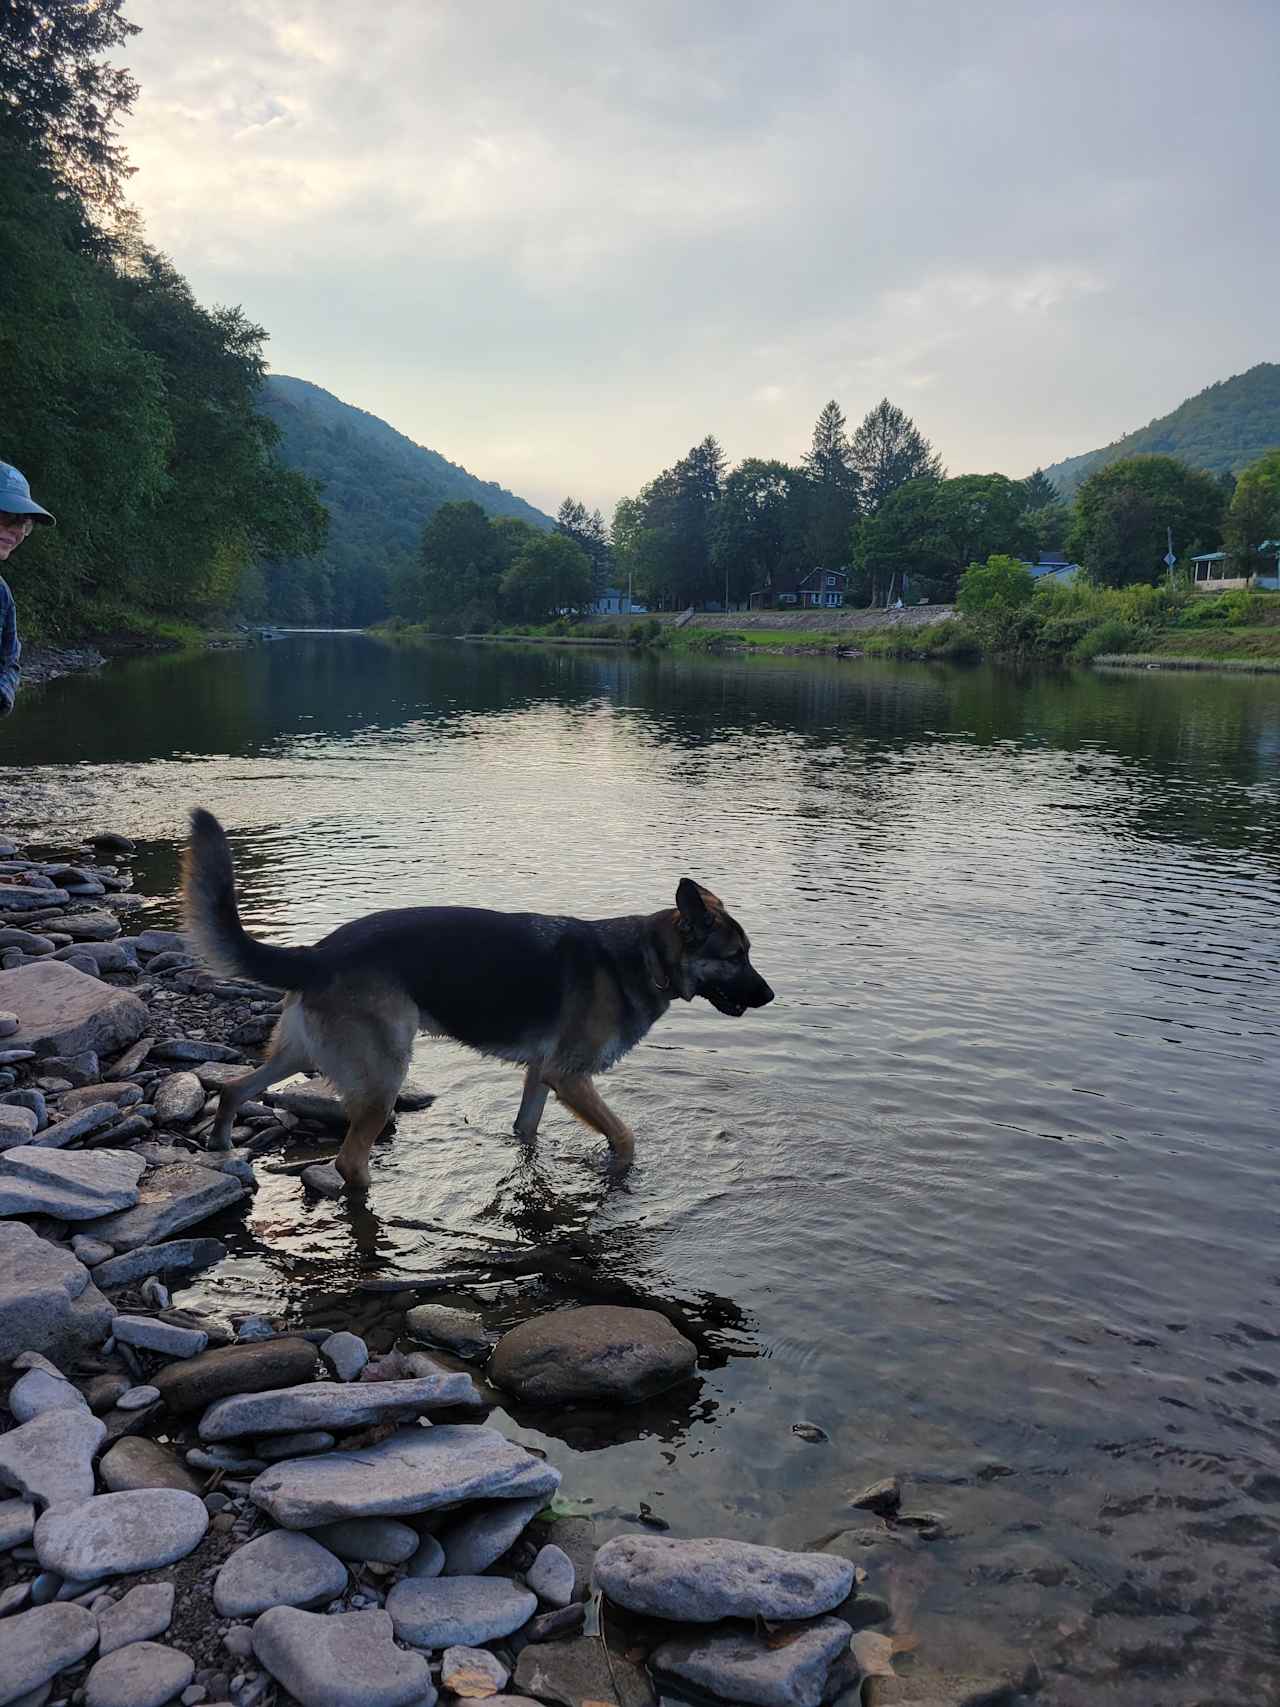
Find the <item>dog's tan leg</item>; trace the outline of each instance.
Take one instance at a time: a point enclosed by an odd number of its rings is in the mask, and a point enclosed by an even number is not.
[[[552,1075],[550,1081],[558,1097],[578,1118],[605,1136],[616,1158],[622,1161],[630,1161],[634,1153],[634,1138],[629,1128],[604,1102],[591,1079],[584,1075]]]
[[[543,1063],[539,1060],[529,1063],[525,1074],[522,1098],[513,1129],[516,1135],[528,1142],[536,1137],[549,1092],[550,1087],[543,1077]]]
[[[220,1095],[215,1121],[206,1142],[207,1150],[223,1150],[232,1148],[231,1133],[236,1114],[242,1105],[272,1085],[308,1069],[310,1063],[305,1053],[289,1042],[273,1052],[261,1066],[224,1087]]]
[[[365,1192],[370,1183],[369,1157],[375,1142],[387,1125],[394,1108],[394,1098],[389,1102],[380,1101],[349,1111],[350,1122],[340,1150],[334,1164],[350,1191]]]

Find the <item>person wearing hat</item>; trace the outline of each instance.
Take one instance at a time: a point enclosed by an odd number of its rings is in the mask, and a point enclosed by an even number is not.
[[[5,562],[27,537],[35,525],[55,525],[55,518],[32,498],[29,483],[17,468],[5,462],[0,462],[0,563]],[[0,577],[0,715],[8,715],[13,709],[18,687],[21,644],[18,636],[15,601],[7,583]]]

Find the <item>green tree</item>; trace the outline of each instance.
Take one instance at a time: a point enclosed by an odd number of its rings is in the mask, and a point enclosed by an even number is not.
[[[1170,530],[1179,558],[1216,547],[1221,537],[1223,494],[1213,476],[1166,455],[1142,455],[1114,461],[1086,478],[1078,490],[1074,523],[1068,547],[1095,584],[1120,587],[1160,581],[1167,573],[1163,560]]]
[[[995,608],[1016,609],[1028,603],[1034,594],[1035,579],[1025,563],[1008,554],[991,554],[984,563],[972,562],[960,577],[956,602],[959,609],[967,614]]]
[[[503,575],[499,589],[503,614],[517,621],[538,623],[566,614],[575,614],[585,609],[593,597],[591,562],[583,548],[563,533],[537,533],[527,543]]]
[[[1240,473],[1230,500],[1225,522],[1224,541],[1237,572],[1247,574],[1258,570],[1257,547],[1265,541],[1280,539],[1280,448],[1267,452]]]
[[[0,137],[31,148],[90,206],[118,204],[122,181],[132,172],[117,134],[120,118],[130,111],[139,89],[129,71],[104,62],[101,56],[124,44],[139,29],[123,17],[124,0],[4,0],[0,7]]]
[[[721,593],[732,604],[742,604],[752,591],[759,590],[787,570],[800,567],[806,558],[807,514],[813,484],[804,472],[778,460],[747,459],[729,475],[718,503],[712,550],[712,564]]]
[[[645,599],[660,608],[701,604],[719,597],[711,549],[725,476],[725,456],[717,440],[710,434],[669,470],[665,470],[641,490],[634,512],[628,512],[630,565],[636,576],[636,585]]]
[[[947,480],[924,478],[908,482],[891,493],[875,515],[864,520],[855,533],[854,556],[860,575],[860,588],[875,604],[896,594],[947,601],[955,597],[960,575],[968,564],[996,554],[1025,555],[1030,543],[1021,485],[999,474],[963,476]]]
[[[1041,467],[1037,467],[1032,474],[1020,483],[1023,489],[1025,507],[1030,510],[1039,510],[1049,506],[1061,504],[1063,498],[1057,487]]]
[[[576,543],[585,551],[592,566],[593,588],[597,597],[609,583],[613,562],[608,530],[599,508],[590,513],[581,501],[567,496],[559,508],[556,525],[558,530]]]
[[[851,462],[859,478],[861,502],[864,511],[874,514],[894,490],[910,481],[922,479],[940,480],[944,472],[941,458],[909,416],[885,398],[868,413],[854,435],[851,444]]]
[[[846,430],[846,419],[834,398],[822,408],[814,428],[811,445],[802,462],[812,487],[808,505],[808,547],[815,564],[833,568],[846,562],[851,527],[859,511],[859,476],[852,463],[852,449]]]

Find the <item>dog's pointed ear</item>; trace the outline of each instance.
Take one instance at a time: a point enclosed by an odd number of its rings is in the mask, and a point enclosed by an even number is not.
[[[700,886],[692,879],[686,877],[681,879],[676,892],[676,903],[682,924],[686,929],[699,932],[707,930],[711,923],[711,914],[704,899],[704,894]]]

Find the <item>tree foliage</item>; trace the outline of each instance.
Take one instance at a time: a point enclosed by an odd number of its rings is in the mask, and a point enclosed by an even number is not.
[[[815,566],[835,567],[846,562],[851,527],[859,511],[859,475],[853,465],[851,444],[846,429],[846,418],[834,398],[821,411],[814,428],[811,447],[804,457],[804,467],[809,479],[807,543]]]
[[[1258,571],[1257,548],[1267,540],[1280,540],[1280,447],[1267,452],[1241,472],[1231,496],[1225,522],[1224,543],[1230,553],[1237,573],[1249,573]]]
[[[874,514],[894,491],[912,480],[941,480],[944,471],[940,456],[906,413],[885,398],[868,413],[853,436],[851,447],[851,461],[859,479],[862,508]]]
[[[999,607],[1014,610],[1029,603],[1035,591],[1035,579],[1025,563],[1007,554],[991,554],[984,563],[971,563],[960,577],[956,602],[959,609],[967,614]]]
[[[1163,560],[1171,530],[1176,555],[1185,562],[1189,555],[1217,547],[1221,537],[1223,493],[1213,477],[1170,456],[1151,455],[1128,458],[1108,465],[1087,477],[1079,489],[1069,549],[1096,585],[1115,587],[1157,582],[1168,573]]]
[[[613,559],[608,530],[599,508],[589,513],[582,501],[566,496],[558,511],[556,524],[557,530],[578,545],[586,554],[591,565],[593,594],[598,597],[609,583],[613,567]]]
[[[960,576],[968,564],[999,554],[1025,556],[1032,546],[1021,484],[999,474],[962,476],[951,479],[918,478],[894,489],[875,514],[864,519],[855,532],[854,557],[864,592],[874,603],[888,597],[893,588],[901,592],[906,577],[906,595],[944,601],[955,598]]]

